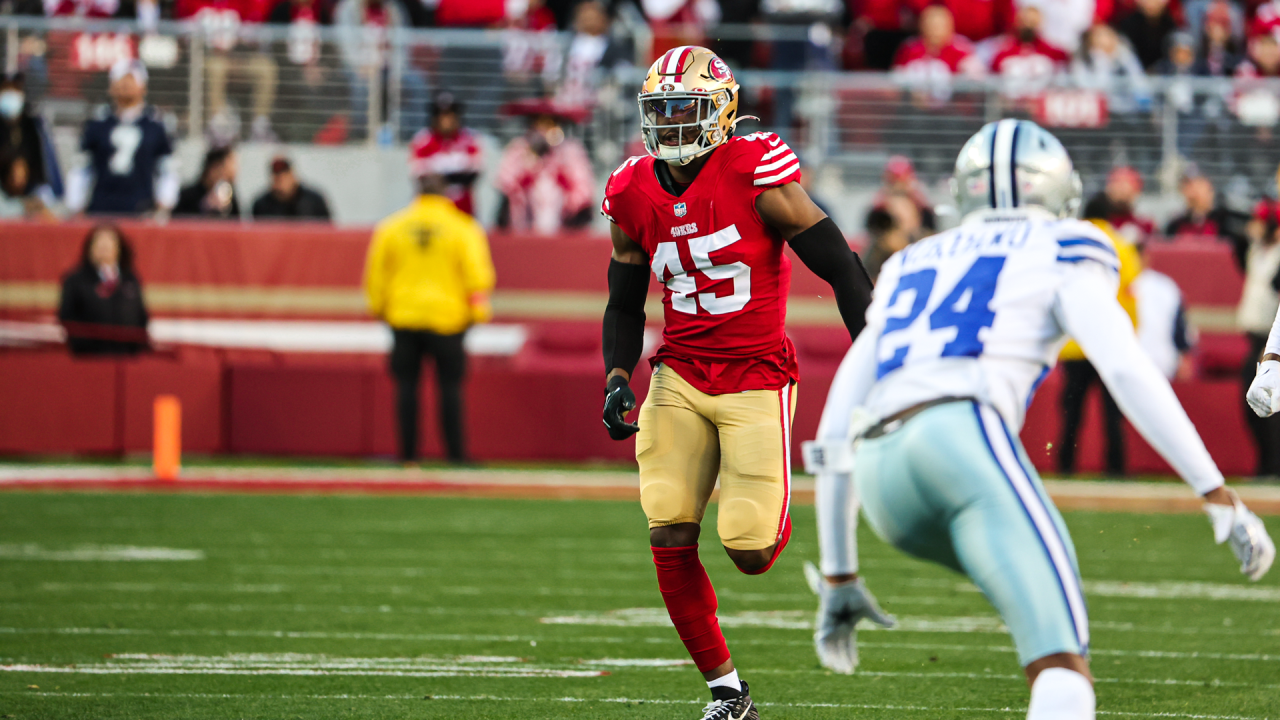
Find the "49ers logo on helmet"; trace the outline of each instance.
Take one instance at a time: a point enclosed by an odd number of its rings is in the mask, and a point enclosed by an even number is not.
[[[731,71],[725,62],[720,57],[713,57],[709,64],[709,71],[712,77],[721,82],[732,82],[733,78]]]

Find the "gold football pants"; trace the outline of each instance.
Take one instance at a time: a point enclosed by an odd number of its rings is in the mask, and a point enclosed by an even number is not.
[[[757,390],[721,395],[706,395],[693,387],[670,368],[662,364],[652,375],[647,397],[638,416],[637,452],[642,505],[651,528],[689,522],[700,524],[718,476],[720,489],[717,530],[723,546],[737,550],[760,550],[774,545],[780,538],[789,509],[791,421],[794,413],[795,385],[776,390]]]

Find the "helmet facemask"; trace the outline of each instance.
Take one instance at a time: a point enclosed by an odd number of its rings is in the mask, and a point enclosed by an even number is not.
[[[715,90],[709,93],[674,90],[638,94],[638,101],[641,117],[641,130],[647,152],[656,159],[683,165],[710,151],[727,140],[732,131],[733,118],[724,118],[725,112],[734,112],[731,101],[739,88],[735,84],[731,89]],[[663,144],[662,139],[676,137],[676,144]]]

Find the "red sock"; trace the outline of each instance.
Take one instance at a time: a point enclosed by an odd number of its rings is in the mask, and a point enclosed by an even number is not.
[[[695,664],[701,672],[707,672],[725,663],[730,655],[716,616],[717,602],[715,592],[698,556],[698,547],[694,545],[689,547],[667,548],[652,547],[659,586],[670,617]]]

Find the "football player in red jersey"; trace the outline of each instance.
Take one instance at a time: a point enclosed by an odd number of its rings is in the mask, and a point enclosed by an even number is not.
[[[804,264],[833,286],[836,303],[852,338],[863,328],[872,282],[833,221],[816,206],[800,186],[800,162],[779,136],[764,131],[736,138],[739,87],[726,63],[706,48],[685,46],[669,50],[652,65],[638,98],[647,156],[630,157],[609,178],[601,211],[610,219],[613,251],[608,273],[610,293],[603,329],[607,381],[604,422],[612,438],[622,440],[636,433],[642,505],[647,516],[659,587],[673,624],[711,689],[712,701],[704,710],[704,719],[758,718],[746,684],[740,681],[718,624],[716,596],[697,554],[700,523],[718,475],[720,492],[717,532],[731,560],[745,574],[761,574],[769,569],[790,539],[790,429],[798,371],[794,349],[784,329],[791,268],[783,247],[788,243]],[[634,425],[625,420],[636,399],[627,382],[641,355],[650,270],[665,286],[663,344],[656,354],[648,396]],[[859,580],[851,575],[826,580],[844,600],[845,618],[886,621]]]

